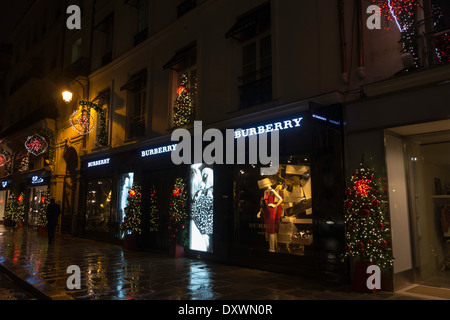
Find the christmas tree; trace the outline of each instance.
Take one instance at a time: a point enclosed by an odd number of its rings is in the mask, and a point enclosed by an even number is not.
[[[141,189],[138,183],[134,182],[131,190],[129,191],[127,199],[128,203],[124,210],[125,214],[124,221],[121,226],[121,230],[127,234],[133,233],[134,234],[140,234],[142,230],[141,229]]]
[[[370,169],[361,164],[360,168],[355,171],[351,179],[351,183],[346,193],[346,198],[344,202],[344,207],[346,227],[346,244],[344,257],[358,258],[362,261],[373,263],[381,267],[391,266],[393,262],[391,246],[390,245],[390,225],[385,214],[385,205],[383,201],[373,174]]]
[[[42,193],[40,204],[38,219],[38,226],[41,227],[46,227],[48,222],[46,213],[49,202],[50,196],[48,188],[47,189],[43,194]]]
[[[20,193],[20,194],[17,200],[17,203],[15,211],[13,213],[13,218],[12,220],[17,223],[18,222],[24,222],[25,218],[25,214],[24,197],[25,197],[24,193]]]
[[[150,225],[149,230],[150,232],[154,232],[158,231],[159,227],[159,218],[157,202],[157,198],[156,191],[154,186],[152,186],[150,192]]]
[[[17,209],[17,206],[16,197],[14,193],[11,193],[8,198],[7,206],[6,207],[4,216],[4,220],[12,222],[13,220],[14,213]]]
[[[184,246],[188,246],[188,234],[186,226],[187,225],[188,213],[187,199],[188,195],[186,188],[186,184],[182,178],[177,178],[175,182],[173,190],[170,198],[169,211],[169,225],[168,227],[170,239],[180,245]]]
[[[179,127],[193,122],[195,115],[195,110],[194,106],[193,93],[189,87],[188,89],[188,74],[183,73],[180,78],[180,84],[177,89],[178,96],[175,102],[173,109],[173,117],[174,127]]]

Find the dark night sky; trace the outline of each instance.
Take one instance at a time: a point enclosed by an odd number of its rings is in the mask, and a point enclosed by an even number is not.
[[[34,1],[35,0],[15,0],[13,1],[4,1],[8,4],[3,4],[0,8],[0,43],[8,41],[8,36],[23,15]]]

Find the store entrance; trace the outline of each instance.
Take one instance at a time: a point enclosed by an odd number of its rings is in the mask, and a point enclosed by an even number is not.
[[[392,243],[394,258],[394,286],[398,289],[406,286],[410,283],[450,288],[450,131],[445,130],[433,132],[441,127],[448,128],[449,124],[441,125],[437,123],[427,123],[389,129],[385,134],[386,159],[389,199],[389,206],[392,230]]]
[[[39,186],[33,187],[28,188],[27,193],[29,197],[28,208],[28,225],[35,227],[39,226],[38,225],[39,217],[39,212],[43,202],[45,194],[48,190],[48,186]]]
[[[163,252],[168,252],[170,244],[169,239],[168,224],[170,200],[176,178],[181,177],[185,179],[186,174],[181,170],[177,168],[154,171],[145,172],[142,189],[142,233],[138,239],[140,243],[137,245],[148,249]],[[151,212],[155,207],[157,211],[155,218]],[[151,218],[157,223],[151,223]]]
[[[410,189],[411,203],[415,232],[416,250],[415,248],[417,272],[421,282],[425,284],[450,287],[450,131],[437,133],[420,135],[408,137],[407,142],[407,154],[409,161]]]

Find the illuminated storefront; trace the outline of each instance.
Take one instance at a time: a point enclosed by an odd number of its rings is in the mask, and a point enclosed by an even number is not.
[[[265,269],[289,272],[301,272],[345,274],[345,268],[338,255],[343,246],[344,230],[342,207],[342,197],[344,189],[340,107],[323,108],[308,104],[299,107],[257,115],[253,118],[238,118],[218,124],[216,128],[224,134],[229,129],[235,130],[234,162],[226,164],[208,164],[203,163],[174,165],[170,154],[178,148],[169,135],[152,141],[146,141],[110,152],[86,156],[82,165],[83,189],[81,203],[85,209],[79,229],[84,235],[103,234],[104,239],[120,242],[125,234],[119,228],[123,222],[128,196],[134,182],[140,184],[142,197],[141,234],[137,235],[137,247],[160,252],[168,252],[170,247],[170,228],[169,213],[173,205],[174,183],[179,179],[185,183],[189,195],[186,205],[189,217],[187,225],[189,238],[186,254],[192,257],[232,262]],[[278,131],[279,135],[279,165],[277,171],[264,173],[268,163],[252,162],[248,164],[238,164],[243,151],[251,158],[249,140],[253,136]],[[245,142],[245,149],[239,149],[239,139]],[[196,147],[192,145],[193,154]]]

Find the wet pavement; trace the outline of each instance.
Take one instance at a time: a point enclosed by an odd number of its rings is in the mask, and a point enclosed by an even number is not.
[[[0,271],[8,272],[13,280],[20,282],[40,299],[65,300],[361,300],[414,300],[419,298],[404,294],[380,291],[374,294],[364,294],[351,291],[348,286],[236,266],[185,258],[174,259],[164,254],[124,250],[121,246],[62,234],[58,234],[54,244],[47,244],[47,237],[30,228],[18,230],[0,225]],[[81,288],[71,290],[67,288],[67,280],[72,275],[67,273],[67,268],[72,265],[79,266],[81,273]]]
[[[36,300],[36,298],[29,293],[20,286],[5,274],[0,272],[0,300],[4,301],[5,300],[14,300],[12,301],[20,300],[18,301],[25,300]]]

